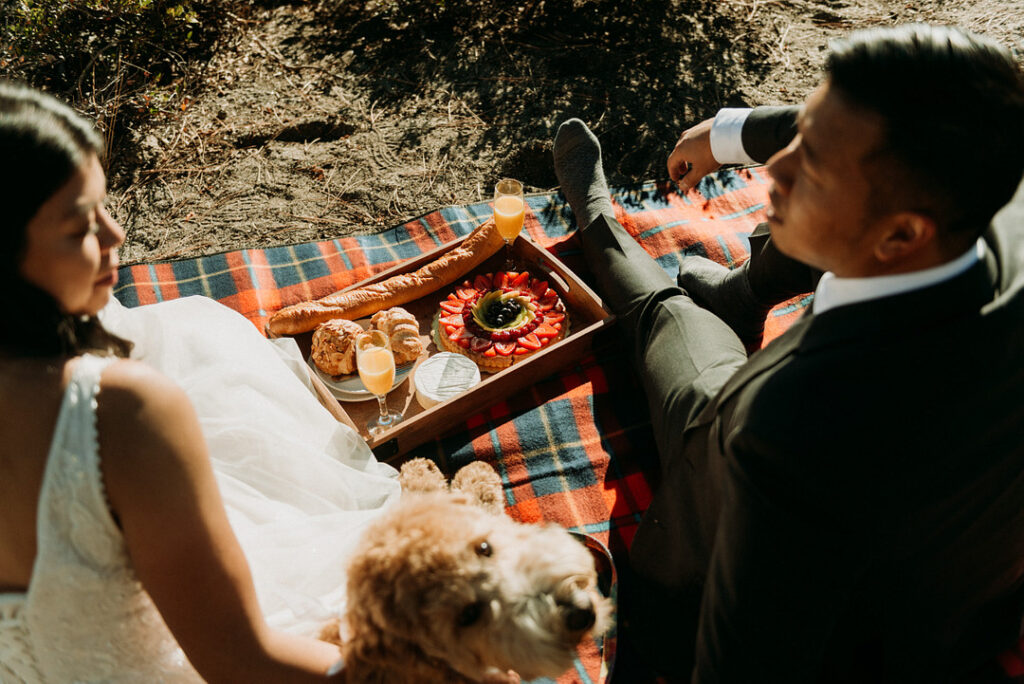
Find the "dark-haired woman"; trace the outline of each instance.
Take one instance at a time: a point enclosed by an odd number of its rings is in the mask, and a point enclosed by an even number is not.
[[[345,553],[357,532],[397,491],[393,470],[376,462],[362,441],[321,409],[303,382],[295,352],[267,342],[246,320],[217,303],[196,298],[128,311],[111,302],[123,231],[104,208],[105,182],[96,135],[88,124],[55,99],[22,87],[0,84],[0,160],[6,167],[0,186],[4,248],[0,252],[0,639],[0,681],[83,682],[285,682],[324,681],[338,650],[311,637],[318,624],[341,605]]]

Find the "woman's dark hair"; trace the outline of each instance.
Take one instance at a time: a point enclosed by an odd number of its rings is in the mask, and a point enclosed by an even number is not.
[[[946,234],[969,240],[984,230],[995,213],[1011,199],[1024,173],[1024,75],[1008,50],[985,38],[954,27],[915,24],[858,31],[834,43],[825,67],[830,83],[849,103],[880,115],[883,123],[882,143],[865,159],[876,211],[914,210],[929,214]]]
[[[19,273],[27,243],[27,226],[43,204],[71,179],[74,173],[94,155],[102,157],[102,140],[92,126],[69,107],[50,96],[25,86],[0,81],[0,158],[4,165],[0,178],[0,205],[4,213],[0,225],[0,299],[3,303],[3,314],[0,318],[0,353],[15,356],[38,356],[76,355],[86,351],[108,351],[125,357],[131,345],[106,332],[94,317],[73,316],[62,312],[58,303],[50,294],[25,280]]]

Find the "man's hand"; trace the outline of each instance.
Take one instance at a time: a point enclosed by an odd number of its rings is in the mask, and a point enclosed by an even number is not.
[[[710,132],[714,118],[699,123],[683,132],[668,159],[667,165],[670,178],[678,184],[681,191],[685,192],[692,188],[706,175],[718,169],[721,165],[714,158],[711,151]]]

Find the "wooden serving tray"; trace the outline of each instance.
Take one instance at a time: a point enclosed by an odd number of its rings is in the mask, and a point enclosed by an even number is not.
[[[409,450],[438,437],[470,416],[533,384],[580,357],[591,348],[594,336],[615,321],[598,296],[558,259],[521,233],[511,247],[517,271],[529,270],[532,276],[547,281],[562,299],[568,312],[569,334],[561,340],[499,372],[482,374],[482,381],[470,390],[425,410],[416,399],[414,380],[416,369],[386,397],[389,408],[400,410],[405,418],[401,423],[375,436],[369,436],[364,426],[379,410],[375,398],[359,402],[339,402],[315,373],[310,373],[320,401],[341,421],[350,425],[362,435],[380,460],[397,465]],[[505,255],[504,248],[477,268],[438,291],[402,306],[417,318],[425,351],[415,365],[439,351],[433,340],[432,323],[440,302],[464,280],[472,280],[476,274],[503,270]],[[382,281],[394,275],[413,271],[461,243],[463,237],[386,270],[343,291]],[[308,361],[311,346],[312,332],[294,336],[304,356]]]

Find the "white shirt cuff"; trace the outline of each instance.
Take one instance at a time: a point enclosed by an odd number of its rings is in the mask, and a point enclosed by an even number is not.
[[[718,112],[713,122],[710,133],[710,143],[712,155],[719,164],[753,164],[757,162],[744,151],[742,141],[742,130],[744,122],[752,110],[748,108],[725,108]]]

